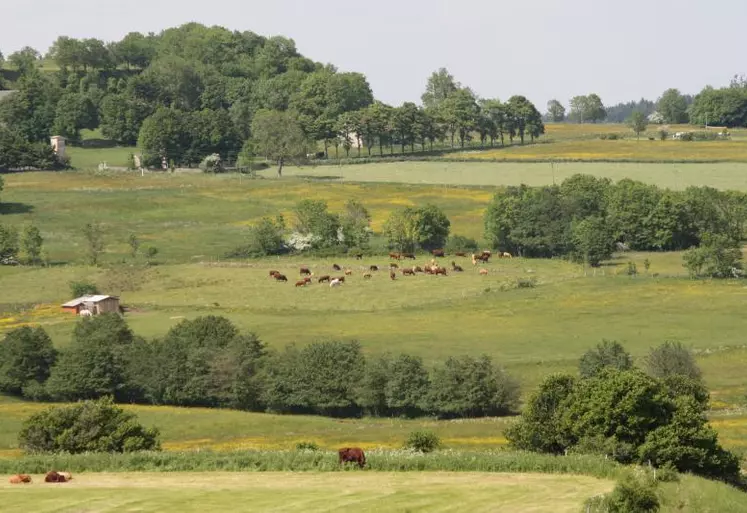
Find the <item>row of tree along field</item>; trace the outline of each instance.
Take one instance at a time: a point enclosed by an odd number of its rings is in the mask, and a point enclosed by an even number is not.
[[[525,98],[519,95],[505,101],[479,99],[471,90],[458,84],[444,69],[430,77],[421,108],[410,102],[394,108],[375,101],[365,75],[352,72],[338,72],[334,66],[317,63],[299,54],[292,40],[281,37],[265,38],[250,32],[232,32],[223,28],[189,24],[154,35],[128,34],[122,41],[106,44],[100,41],[59,37],[47,55],[58,65],[58,71],[42,73],[38,67],[39,53],[29,47],[8,57],[19,76],[13,86],[17,91],[0,104],[0,118],[10,131],[28,142],[46,142],[50,135],[63,135],[74,143],[80,140],[80,130],[100,128],[104,137],[120,145],[139,145],[147,164],[160,165],[163,158],[177,165],[192,165],[217,152],[223,159],[235,160],[240,152],[248,159],[256,155],[277,160],[304,157],[318,147],[348,150],[358,143],[383,152],[433,146],[446,140],[452,145],[465,145],[478,130],[482,142],[539,136],[545,131],[539,111]],[[0,157],[0,165],[6,167],[22,165],[7,158]]]
[[[357,342],[328,341],[271,351],[253,334],[242,334],[226,318],[211,316],[182,321],[161,339],[148,342],[134,335],[119,315],[106,314],[78,321],[70,345],[58,353],[42,328],[21,328],[8,333],[0,347],[0,391],[32,399],[70,401],[111,397],[118,402],[237,408],[243,410],[347,416],[436,416],[443,419],[506,415],[518,410],[519,389],[514,380],[485,356],[452,357],[428,370],[420,358],[408,355],[364,355]],[[579,363],[580,376],[550,375],[530,399],[520,421],[510,427],[506,434],[511,444],[518,449],[559,454],[567,452],[603,454],[622,463],[646,463],[739,483],[739,460],[720,446],[716,434],[705,420],[710,398],[691,353],[679,344],[667,342],[652,349],[644,361],[644,370],[635,370],[631,356],[617,343],[605,341],[582,356]],[[23,446],[42,451],[64,450],[43,437],[45,430],[72,417],[64,411],[42,413],[27,424],[22,435]],[[130,424],[141,435],[110,450],[125,451],[154,447],[158,433]],[[91,404],[75,408],[97,412],[99,407]],[[100,412],[116,418],[110,404]]]
[[[485,238],[490,248],[520,256],[545,258],[562,257],[595,266],[610,258],[618,245],[640,251],[665,251],[691,249],[685,256],[685,264],[694,276],[729,277],[741,275],[741,244],[747,219],[747,194],[704,187],[691,187],[684,191],[672,191],[627,179],[614,183],[607,179],[586,175],[575,175],[556,186],[534,187],[508,187],[496,193],[484,216]],[[371,250],[370,216],[364,205],[356,201],[349,201],[341,214],[329,212],[326,203],[320,200],[303,200],[295,207],[293,224],[287,228],[284,217],[264,218],[249,230],[246,242],[227,256],[243,258],[309,251],[330,255]],[[393,211],[384,225],[382,234],[388,249],[402,252],[427,251],[444,248],[449,252],[475,252],[479,246],[476,241],[450,232],[451,223],[443,211],[433,204],[417,208],[408,207]]]

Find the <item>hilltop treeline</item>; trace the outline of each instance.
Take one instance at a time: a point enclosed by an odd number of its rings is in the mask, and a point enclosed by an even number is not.
[[[134,335],[120,315],[107,314],[78,321],[69,346],[58,353],[42,328],[22,328],[9,332],[0,346],[0,391],[34,400],[71,401],[111,396],[118,402],[187,406],[226,407],[258,412],[307,413],[335,416],[411,416],[434,415],[444,418],[504,415],[516,411],[518,404],[518,384],[487,357],[452,357],[430,369],[418,357],[404,354],[366,357],[357,342],[323,341],[300,348],[291,345],[279,351],[269,350],[254,334],[243,334],[226,318],[211,316],[183,321],[169,331],[164,338],[148,342]]]
[[[160,164],[163,158],[177,164],[192,165],[215,153],[228,160],[258,156],[279,160],[301,158],[320,145],[326,156],[330,147],[348,152],[354,147],[378,148],[380,154],[388,152],[432,148],[435,142],[466,145],[477,133],[482,143],[538,137],[545,132],[540,113],[524,96],[514,96],[506,102],[480,99],[468,88],[462,86],[444,69],[431,75],[421,108],[410,102],[395,108],[376,101],[364,74],[338,71],[333,65],[317,63],[299,53],[293,40],[278,36],[266,38],[250,32],[237,32],[193,23],[154,34],[131,33],[117,42],[59,37],[45,56],[59,67],[59,72],[39,72],[40,55],[30,47],[10,55],[7,62],[20,75],[13,87],[18,91],[0,104],[0,120],[27,142],[46,142],[51,134],[63,135],[75,144],[82,129],[100,128],[105,137],[123,146],[138,143],[147,164]]]

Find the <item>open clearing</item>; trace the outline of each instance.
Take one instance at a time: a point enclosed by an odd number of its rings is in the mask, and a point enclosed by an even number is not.
[[[72,482],[61,485],[44,484],[41,476],[33,476],[34,484],[11,487],[4,476],[1,485],[4,512],[69,512],[78,511],[97,512],[120,511],[158,512],[251,511],[303,512],[310,511],[348,511],[351,507],[360,512],[393,511],[577,512],[586,498],[612,490],[613,482],[582,476],[523,474],[448,473],[389,473],[350,472],[346,473],[169,473],[85,474],[75,475]]]

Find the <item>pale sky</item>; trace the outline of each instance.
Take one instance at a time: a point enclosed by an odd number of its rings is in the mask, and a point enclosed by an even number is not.
[[[365,73],[377,98],[396,105],[404,101],[419,101],[429,73],[443,66],[482,97],[497,97],[503,100],[514,94],[524,94],[544,112],[547,100],[557,97],[565,106],[573,95],[597,92],[606,105],[645,97],[654,101],[666,88],[675,87],[686,93],[697,93],[704,85],[725,86],[733,74],[747,72],[747,63],[740,40],[747,20],[747,0],[464,0],[378,0],[374,1],[230,0],[1,0],[0,17],[0,51],[7,55],[24,46],[32,46],[44,53],[58,35],[116,40],[131,31],[156,32],[191,21],[266,35],[283,35],[294,39],[301,53],[316,61],[332,63],[342,70]]]

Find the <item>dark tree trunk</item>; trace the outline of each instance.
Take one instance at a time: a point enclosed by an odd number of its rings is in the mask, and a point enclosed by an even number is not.
[[[284,158],[280,158],[278,161],[278,176],[279,178],[282,177],[282,172],[284,164]]]

